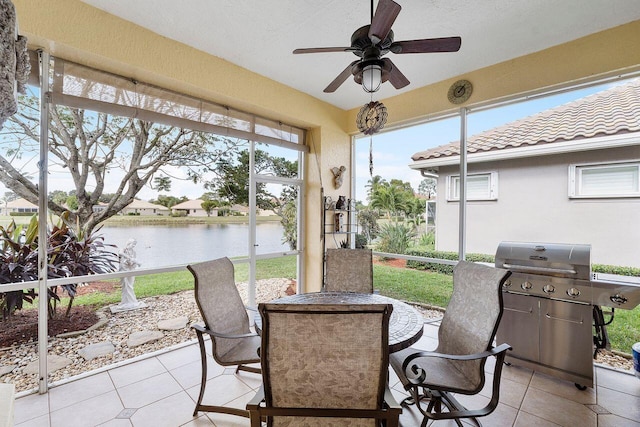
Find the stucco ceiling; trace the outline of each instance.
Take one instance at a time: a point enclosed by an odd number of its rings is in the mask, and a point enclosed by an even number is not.
[[[86,3],[165,36],[221,58],[344,109],[350,109],[369,101],[369,96],[350,78],[335,93],[323,94],[323,90],[356,56],[347,52],[292,55],[294,48],[313,47],[349,46],[352,32],[370,22],[370,0],[336,0],[313,1],[290,0],[258,0],[248,1],[226,0],[82,0]],[[403,7],[393,26],[396,40],[457,36],[462,36],[462,48],[456,53],[404,54],[386,54],[412,83],[405,88],[397,91],[387,81],[373,99],[382,99],[517,57],[538,51],[594,33],[640,19],[640,8],[635,0],[395,0]]]

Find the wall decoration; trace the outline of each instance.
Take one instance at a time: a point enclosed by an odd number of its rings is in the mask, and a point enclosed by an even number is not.
[[[334,166],[331,170],[331,171],[334,177],[334,188],[338,190],[341,186],[343,182],[343,174],[346,170],[346,166],[340,166],[339,168]]]

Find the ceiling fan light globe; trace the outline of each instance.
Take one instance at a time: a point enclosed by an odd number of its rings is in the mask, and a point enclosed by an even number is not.
[[[363,68],[362,73],[362,86],[365,92],[370,93],[376,92],[380,88],[382,81],[382,69],[380,65],[373,64],[367,66]]]

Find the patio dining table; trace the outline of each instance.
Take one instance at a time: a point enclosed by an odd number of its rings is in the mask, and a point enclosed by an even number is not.
[[[365,294],[349,292],[313,292],[293,295],[277,299],[269,302],[277,304],[393,304],[393,310],[389,320],[389,353],[397,352],[410,346],[419,340],[423,333],[424,320],[422,315],[410,305],[395,299],[377,294]],[[254,316],[256,330],[261,333],[262,321],[259,311]]]

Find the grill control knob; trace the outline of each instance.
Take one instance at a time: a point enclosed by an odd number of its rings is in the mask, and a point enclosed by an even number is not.
[[[579,296],[580,296],[581,293],[580,290],[574,287],[571,288],[566,291],[566,292],[569,297],[575,298]]]
[[[548,293],[546,294],[551,294],[555,292],[555,288],[553,285],[549,284],[545,285],[542,290],[544,291],[542,292]]]
[[[521,288],[524,290],[528,290],[531,289],[533,285],[530,282],[526,281],[521,284]]]
[[[610,299],[612,302],[621,305],[619,304],[624,304],[627,302],[627,298],[619,294],[616,294],[612,296],[611,295]]]
[[[506,288],[510,287],[512,283],[511,280],[512,279],[508,279],[503,283],[503,287],[507,287]]]

